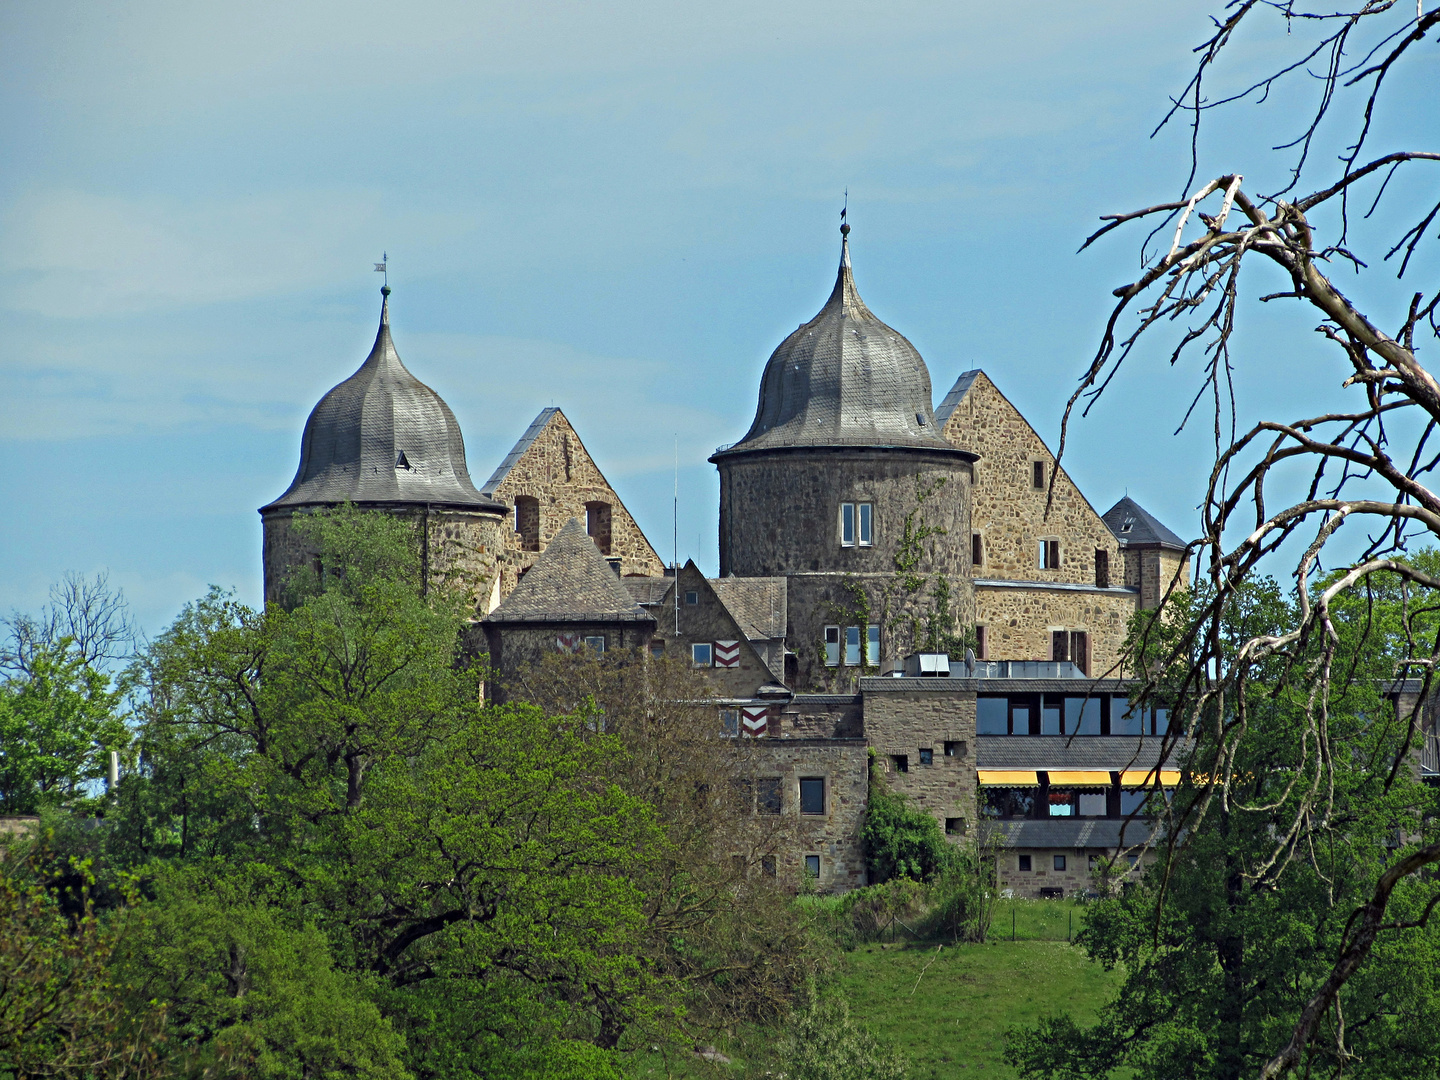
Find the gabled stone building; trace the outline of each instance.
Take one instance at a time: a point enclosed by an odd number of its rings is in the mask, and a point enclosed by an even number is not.
[[[719,578],[706,578],[694,562],[666,568],[559,408],[544,408],[480,491],[469,480],[458,426],[448,407],[399,363],[388,327],[388,295],[374,349],[359,372],[327,394],[307,421],[298,475],[282,497],[264,508],[266,598],[280,597],[286,572],[310,558],[288,527],[295,513],[349,501],[416,520],[429,580],[460,583],[475,599],[477,633],[501,679],[555,650],[629,651],[682,658],[710,680],[716,737],[734,739],[750,784],[744,814],[789,816],[791,828],[737,828],[736,837],[785,836],[784,849],[760,856],[767,873],[814,876],[825,891],[851,888],[867,880],[860,836],[871,770],[928,812],[955,842],[993,845],[999,883],[1027,895],[1053,895],[1092,888],[1092,871],[1117,859],[1122,874],[1150,836],[1140,808],[1178,781],[1179,760],[1158,754],[1170,723],[1165,708],[1134,709],[1118,664],[1128,620],[1187,579],[1186,544],[1127,496],[1102,517],[1057,463],[1045,443],[985,371],[967,370],[935,409],[928,366],[909,340],[870,312],[856,289],[845,226],[836,283],[820,311],[777,346],[764,368],[756,414],[744,438],[710,457],[720,473]]]

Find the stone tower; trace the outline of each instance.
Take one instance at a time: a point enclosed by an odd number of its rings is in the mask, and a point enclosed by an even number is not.
[[[498,562],[505,549],[509,506],[476,491],[467,470],[463,438],[454,414],[437,393],[417,379],[400,361],[388,325],[388,286],[384,288],[379,329],[369,356],[354,374],[330,390],[313,409],[304,427],[299,468],[289,488],[275,501],[260,509],[263,523],[263,564],[266,603],[280,601],[289,572],[315,558],[290,524],[296,514],[348,503],[405,517],[417,525],[425,587],[447,584],[467,589],[481,615],[498,603]]]
[[[950,588],[949,608],[958,629],[973,622],[970,556],[970,489],[976,455],[947,443],[935,422],[928,369],[912,343],[869,311],[856,290],[848,248],[849,225],[842,225],[841,261],[832,294],[817,315],[786,338],[770,357],[763,374],[756,417],[744,439],[713,454],[721,483],[719,552],[721,577],[788,577],[790,684],[798,690],[843,685],[862,668],[887,668],[913,648],[917,630],[933,613],[935,587],[942,577]]]

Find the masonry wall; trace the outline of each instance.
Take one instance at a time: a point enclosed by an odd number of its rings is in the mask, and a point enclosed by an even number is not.
[[[1137,594],[1125,591],[1069,591],[977,585],[975,589],[976,623],[985,627],[987,656],[992,659],[1051,660],[1052,630],[1059,629],[1087,631],[1090,637],[1091,659],[1089,674],[1095,677],[1118,677],[1113,670],[1126,637],[1129,619],[1136,610]]]
[[[532,565],[556,533],[573,517],[586,523],[586,503],[601,502],[611,506],[611,554],[621,557],[621,571],[623,575],[658,576],[664,572],[663,562],[599,469],[564,414],[558,410],[492,493],[495,497],[513,505],[517,496],[530,496],[538,501],[539,551],[522,551],[521,534],[510,524],[505,539],[510,556],[501,581],[501,597],[508,595],[518,581],[518,575]]]
[[[755,867],[766,854],[776,857],[778,876],[796,883],[802,879],[805,855],[819,855],[821,871],[817,886],[822,893],[841,892],[867,883],[860,834],[868,793],[868,753],[862,740],[737,738],[738,774],[753,779],[779,777],[782,781],[781,823],[761,814],[737,814],[733,848]],[[799,780],[816,776],[826,781],[825,814],[800,814]]]
[[[875,752],[891,789],[912,798],[918,806],[932,814],[943,829],[951,821],[950,837],[957,842],[974,835],[977,818],[975,748],[975,693],[933,686],[948,679],[867,679],[862,685],[866,741]],[[921,764],[921,750],[929,749],[934,757],[930,765]],[[894,759],[903,755],[907,760],[907,771],[900,771]],[[946,742],[953,743],[954,755],[946,756]]]
[[[1091,858],[1112,860],[1117,853],[1112,849],[1098,848],[1007,848],[998,853],[995,860],[997,888],[1011,889],[1016,897],[1030,899],[1039,898],[1044,888],[1061,888],[1066,898],[1101,889],[1091,869]],[[1123,855],[1120,860],[1125,869],[1112,871],[1111,887],[1141,878],[1144,868],[1156,861],[1157,857],[1152,850],[1132,870]],[[1002,910],[997,910],[996,933],[1003,938],[1005,930]],[[1030,856],[1032,870],[1020,871],[1020,856]],[[1064,856],[1066,867],[1063,871],[1054,869],[1055,856]]]
[[[738,660],[734,667],[722,667],[713,662],[710,666],[696,668],[713,686],[717,697],[724,699],[751,699],[761,685],[776,682],[779,677],[771,671],[748,641],[700,571],[691,562],[682,568],[674,581],[678,582],[653,611],[657,621],[653,639],[664,643],[665,654],[688,663],[693,663],[692,644],[733,641],[738,643]],[[696,604],[686,602],[689,593],[695,594]],[[679,595],[679,605],[675,603],[675,589]]]
[[[496,689],[495,700],[504,700],[503,685],[522,668],[537,664],[547,655],[560,651],[558,640],[561,636],[605,636],[607,651],[644,648],[648,644],[654,625],[647,621],[637,623],[606,623],[522,624],[484,623],[484,630],[490,665],[496,673],[500,687]]]
[[[982,534],[983,559],[975,569],[975,577],[1095,584],[1095,551],[1108,553],[1112,585],[1120,585],[1123,571],[1118,542],[1089,502],[1061,468],[1054,484],[1054,500],[1047,513],[1048,485],[1055,466],[1054,457],[1033,428],[982,371],[945,422],[944,435],[953,445],[981,455],[975,467],[971,506],[971,529]],[[1043,539],[1059,539],[1062,558],[1058,569],[1041,569],[1038,542]],[[1043,462],[1047,489],[1036,489],[1033,484],[1033,464]]]
[[[499,514],[448,510],[430,510],[407,506],[373,508],[402,518],[416,527],[427,588],[454,588],[465,594],[477,616],[484,616],[498,600],[495,584],[506,561],[507,523]],[[292,526],[295,511],[287,509],[264,515],[262,559],[266,603],[280,602],[289,575],[297,569],[310,567],[319,552]]]

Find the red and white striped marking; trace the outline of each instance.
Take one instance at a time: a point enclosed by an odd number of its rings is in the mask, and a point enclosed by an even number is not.
[[[556,644],[559,651],[564,652],[576,653],[580,650],[582,642],[582,637],[578,634],[559,634],[556,639]]]
[[[757,738],[765,735],[768,729],[768,707],[743,707],[741,710],[742,730],[744,734]]]
[[[714,662],[716,667],[732,668],[738,666],[740,653],[740,643],[736,641],[716,641],[714,645]]]

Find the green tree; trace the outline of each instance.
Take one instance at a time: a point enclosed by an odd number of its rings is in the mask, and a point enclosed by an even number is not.
[[[890,790],[873,759],[870,766],[869,791],[861,834],[871,878],[878,883],[901,877],[930,882],[955,867],[958,855],[954,846],[947,841],[936,819],[903,795]]]
[[[122,695],[108,676],[90,665],[68,637],[36,645],[27,655],[25,667],[0,681],[0,814],[23,815],[67,804],[92,794],[90,785],[106,776],[110,752],[126,750],[131,735],[118,709]]]

